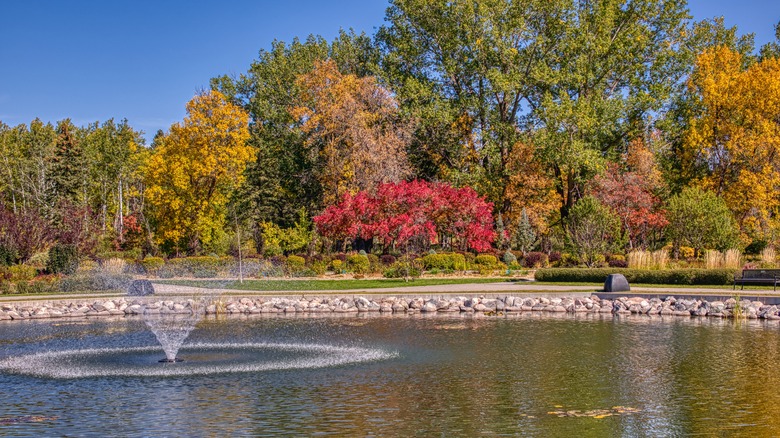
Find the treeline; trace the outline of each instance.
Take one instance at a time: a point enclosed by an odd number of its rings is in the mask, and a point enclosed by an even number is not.
[[[389,4],[384,25],[373,36],[343,30],[332,42],[315,36],[287,43],[275,40],[241,76],[212,78],[210,92],[199,94],[188,106],[188,119],[156,137],[148,148],[126,123],[74,127],[66,120],[54,126],[35,121],[28,126],[2,127],[3,169],[9,177],[1,185],[3,207],[15,215],[37,214],[55,230],[63,229],[58,211],[78,209],[100,236],[92,251],[119,249],[166,255],[225,253],[240,249],[265,255],[338,250],[350,239],[358,250],[374,243],[385,252],[420,251],[447,245],[452,234],[419,225],[443,223],[439,217],[411,218],[394,213],[356,219],[345,206],[355,195],[375,199],[378,187],[412,181],[428,181],[444,187],[472,188],[493,211],[493,233],[482,238],[499,250],[574,252],[582,263],[597,264],[607,254],[672,246],[675,251],[737,248],[755,251],[777,244],[780,206],[780,27],[777,41],[756,49],[751,33],[742,35],[719,19],[692,22],[684,0],[522,1],[493,0],[463,1],[395,0]],[[436,214],[442,209],[416,199],[417,211]],[[321,233],[314,223],[328,223],[332,232]],[[382,227],[397,219],[392,233]],[[327,210],[329,220],[314,219]],[[404,247],[393,244],[403,234]]]

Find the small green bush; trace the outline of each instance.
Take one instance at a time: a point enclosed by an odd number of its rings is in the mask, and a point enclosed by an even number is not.
[[[534,277],[538,281],[603,283],[609,274],[619,273],[624,275],[630,283],[653,284],[707,285],[733,285],[734,274],[740,271],[733,269],[688,269],[650,270],[615,268],[581,269],[571,268],[551,268],[537,270]]]
[[[290,255],[285,261],[286,267],[289,273],[294,274],[299,273],[305,269],[306,260],[302,257],[294,255]]]
[[[142,266],[144,272],[149,275],[157,275],[160,270],[165,264],[165,260],[160,257],[147,256],[140,262],[141,268]]]
[[[498,259],[494,255],[486,254],[480,254],[475,257],[474,262],[475,265],[478,265],[477,269],[491,269],[495,268],[498,264]]]
[[[395,264],[388,268],[382,273],[385,278],[400,278],[407,277],[416,278],[421,275],[421,271],[417,267],[400,264]]]
[[[52,274],[61,274],[70,275],[76,272],[79,264],[78,248],[74,245],[60,244],[56,244],[49,249],[49,257],[47,267],[48,272]]]
[[[440,270],[446,270],[461,271],[466,269],[466,259],[462,254],[454,253],[444,253],[438,254],[434,253],[432,254],[428,254],[422,257],[422,261],[424,269],[429,270],[437,269]]]
[[[37,271],[34,267],[25,265],[14,265],[7,268],[7,271],[10,276],[10,281],[15,282],[19,282],[32,280],[37,274]]]
[[[344,269],[344,262],[337,258],[332,260],[331,265],[332,268],[334,272],[339,273]]]
[[[311,263],[311,270],[317,275],[324,275],[327,270],[327,263],[323,261],[315,261]]]
[[[357,254],[347,256],[347,269],[351,272],[357,274],[364,274],[370,272],[370,262],[367,256],[358,254]]]
[[[210,278],[217,277],[223,265],[223,261],[217,257],[205,256],[203,257],[189,257],[185,259],[185,265],[193,277],[198,278]]]

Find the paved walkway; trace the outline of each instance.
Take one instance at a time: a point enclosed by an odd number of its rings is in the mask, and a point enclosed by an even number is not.
[[[420,286],[413,285],[401,287],[383,288],[362,288],[343,290],[252,291],[229,289],[213,289],[165,284],[154,284],[156,296],[183,297],[197,295],[266,296],[315,296],[338,295],[388,296],[399,295],[442,296],[477,295],[494,296],[503,296],[511,294],[533,294],[539,296],[584,296],[595,294],[602,296],[673,296],[730,297],[737,295],[744,297],[780,297],[780,293],[758,289],[739,291],[722,288],[690,287],[632,287],[631,291],[612,294],[603,293],[599,286],[581,286],[540,284],[533,282],[498,282],[500,283],[458,284]],[[96,294],[61,294],[26,296],[0,295],[0,302],[82,300],[123,296],[119,294]]]
[[[164,284],[155,284],[155,294],[164,295],[183,295],[195,293],[203,293],[237,295],[260,295],[283,296],[312,295],[355,295],[359,294],[380,295],[407,295],[411,294],[428,295],[461,295],[486,294],[502,295],[511,294],[547,294],[562,295],[603,293],[601,288],[597,286],[584,286],[541,284],[533,282],[500,282],[496,283],[433,285],[425,286],[410,286],[386,288],[362,288],[343,290],[256,291],[252,291],[229,289],[210,289]],[[652,294],[669,295],[691,295],[695,294],[712,295],[735,295],[731,289],[695,287],[667,288],[645,287],[633,287],[630,292],[623,292],[618,295]],[[752,295],[772,295],[771,291],[762,290],[746,291]]]

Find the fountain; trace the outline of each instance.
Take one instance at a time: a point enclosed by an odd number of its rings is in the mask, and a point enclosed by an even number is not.
[[[164,351],[166,357],[158,361],[161,363],[175,363],[184,361],[176,356],[182,345],[200,319],[200,315],[194,312],[192,314],[152,315],[144,314],[144,321],[154,334]]]
[[[157,362],[164,363],[176,363],[184,361],[177,357],[178,352],[186,339],[204,315],[204,307],[202,303],[202,298],[197,300],[190,299],[187,306],[174,305],[172,309],[162,303],[151,298],[146,298],[142,313],[144,321],[153,333],[162,347],[166,357]],[[135,280],[127,291],[129,296],[151,296],[154,292],[153,285],[147,280]]]
[[[394,358],[398,353],[369,348],[311,343],[250,341],[237,343],[233,336],[212,341],[214,334],[210,324],[203,328],[200,337],[208,340],[184,344],[200,321],[204,320],[208,295],[196,296],[193,290],[183,291],[194,297],[184,302],[167,300],[155,294],[151,283],[136,281],[128,290],[133,300],[129,307],[136,307],[132,313],[139,316],[158,341],[159,345],[132,346],[143,338],[143,331],[134,331],[128,340],[131,344],[118,347],[115,342],[85,346],[74,339],[73,348],[44,349],[11,356],[0,359],[0,374],[8,372],[60,379],[115,376],[132,377],[157,377],[207,375],[230,373],[250,373],[279,370],[323,368]],[[165,358],[159,357],[161,347]],[[179,357],[180,352],[184,353],[185,360]],[[176,366],[157,366],[158,362],[167,365]],[[125,342],[120,336],[119,342]]]

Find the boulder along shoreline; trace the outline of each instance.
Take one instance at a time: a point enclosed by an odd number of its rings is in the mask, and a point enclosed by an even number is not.
[[[406,296],[377,298],[342,296],[306,298],[262,297],[204,297],[200,299],[161,299],[157,297],[126,297],[110,299],[49,301],[38,303],[19,303],[9,302],[0,304],[0,320],[10,321],[55,318],[82,318],[108,316],[128,316],[150,314],[182,314],[203,313],[207,315],[226,314],[271,314],[326,313],[343,314],[372,312],[389,313],[475,313],[486,314],[534,312],[667,315],[685,317],[705,317],[780,320],[780,306],[746,299],[731,298],[723,300],[715,300],[666,297],[646,298],[627,295],[608,300],[592,294],[586,297],[545,297],[509,296],[494,298],[460,296],[435,298]]]

